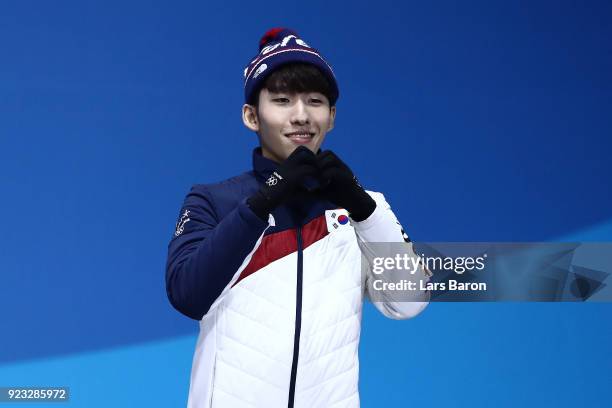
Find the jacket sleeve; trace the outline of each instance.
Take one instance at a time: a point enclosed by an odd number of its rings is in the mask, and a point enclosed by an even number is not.
[[[185,200],[178,219],[174,235],[168,246],[168,255],[166,267],[166,290],[170,302],[178,311],[191,318],[199,320],[216,306],[215,302],[223,297],[248,263],[253,253],[260,244],[264,232],[269,225],[253,213],[246,203],[246,199],[242,200],[238,206],[220,220],[216,214],[212,196],[204,187],[200,186],[192,188]]]
[[[424,282],[428,281],[431,273],[420,264],[416,271],[412,275],[409,271],[401,272],[404,276],[394,275],[391,281],[384,273],[377,275],[373,273],[372,265],[375,257],[394,257],[398,249],[412,258],[417,259],[412,243],[381,193],[367,191],[376,202],[375,211],[365,220],[358,222],[351,220],[356,232],[361,251],[368,263],[365,275],[365,282],[366,294],[378,310],[386,316],[393,319],[407,319],[418,315],[429,304],[430,292],[419,290],[420,285],[416,284],[416,290],[410,292],[408,296],[405,292],[397,291],[377,290],[375,296],[370,291],[372,280],[377,279],[384,281],[397,282],[401,279],[417,282],[420,280]],[[383,243],[402,243],[397,245],[380,245]]]

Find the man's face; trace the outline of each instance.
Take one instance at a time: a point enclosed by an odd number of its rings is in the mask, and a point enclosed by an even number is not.
[[[243,117],[246,126],[259,133],[263,156],[280,163],[286,159],[298,146],[303,145],[316,153],[323,142],[327,132],[333,128],[336,110],[335,106],[330,108],[328,98],[319,92],[289,93],[273,93],[264,88],[259,95],[258,113],[253,107],[250,113],[256,115],[256,121],[248,123],[248,105],[243,106]]]

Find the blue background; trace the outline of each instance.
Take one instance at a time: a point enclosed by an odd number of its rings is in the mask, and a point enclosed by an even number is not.
[[[340,83],[337,124],[323,147],[333,149],[350,165],[366,187],[383,192],[414,241],[499,241],[612,240],[611,172],[612,98],[612,5],[606,1],[452,2],[251,2],[4,1],[0,11],[0,277],[0,386],[70,386],[73,407],[185,406],[197,324],[173,310],[166,299],[164,284],[165,254],[183,198],[192,184],[218,181],[248,169],[256,137],[241,124],[242,69],[256,53],[258,40],[268,27],[290,26],[331,61]],[[360,347],[362,407],[608,406],[611,379],[611,304],[435,304],[413,321],[398,322],[385,319],[367,304]]]

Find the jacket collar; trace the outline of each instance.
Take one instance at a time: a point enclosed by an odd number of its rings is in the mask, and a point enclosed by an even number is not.
[[[278,166],[278,163],[274,162],[274,161],[264,157],[261,151],[261,147],[258,147],[253,150],[252,159],[253,170],[255,174],[266,180],[271,174]]]

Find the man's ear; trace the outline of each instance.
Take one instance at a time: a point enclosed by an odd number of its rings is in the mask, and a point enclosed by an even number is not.
[[[252,105],[244,104],[242,108],[242,117],[244,125],[251,130],[255,132],[259,132],[259,123],[257,115],[256,108]]]
[[[336,106],[332,106],[330,109],[330,115],[329,126],[327,132],[331,131],[334,127],[335,123],[336,110]]]

